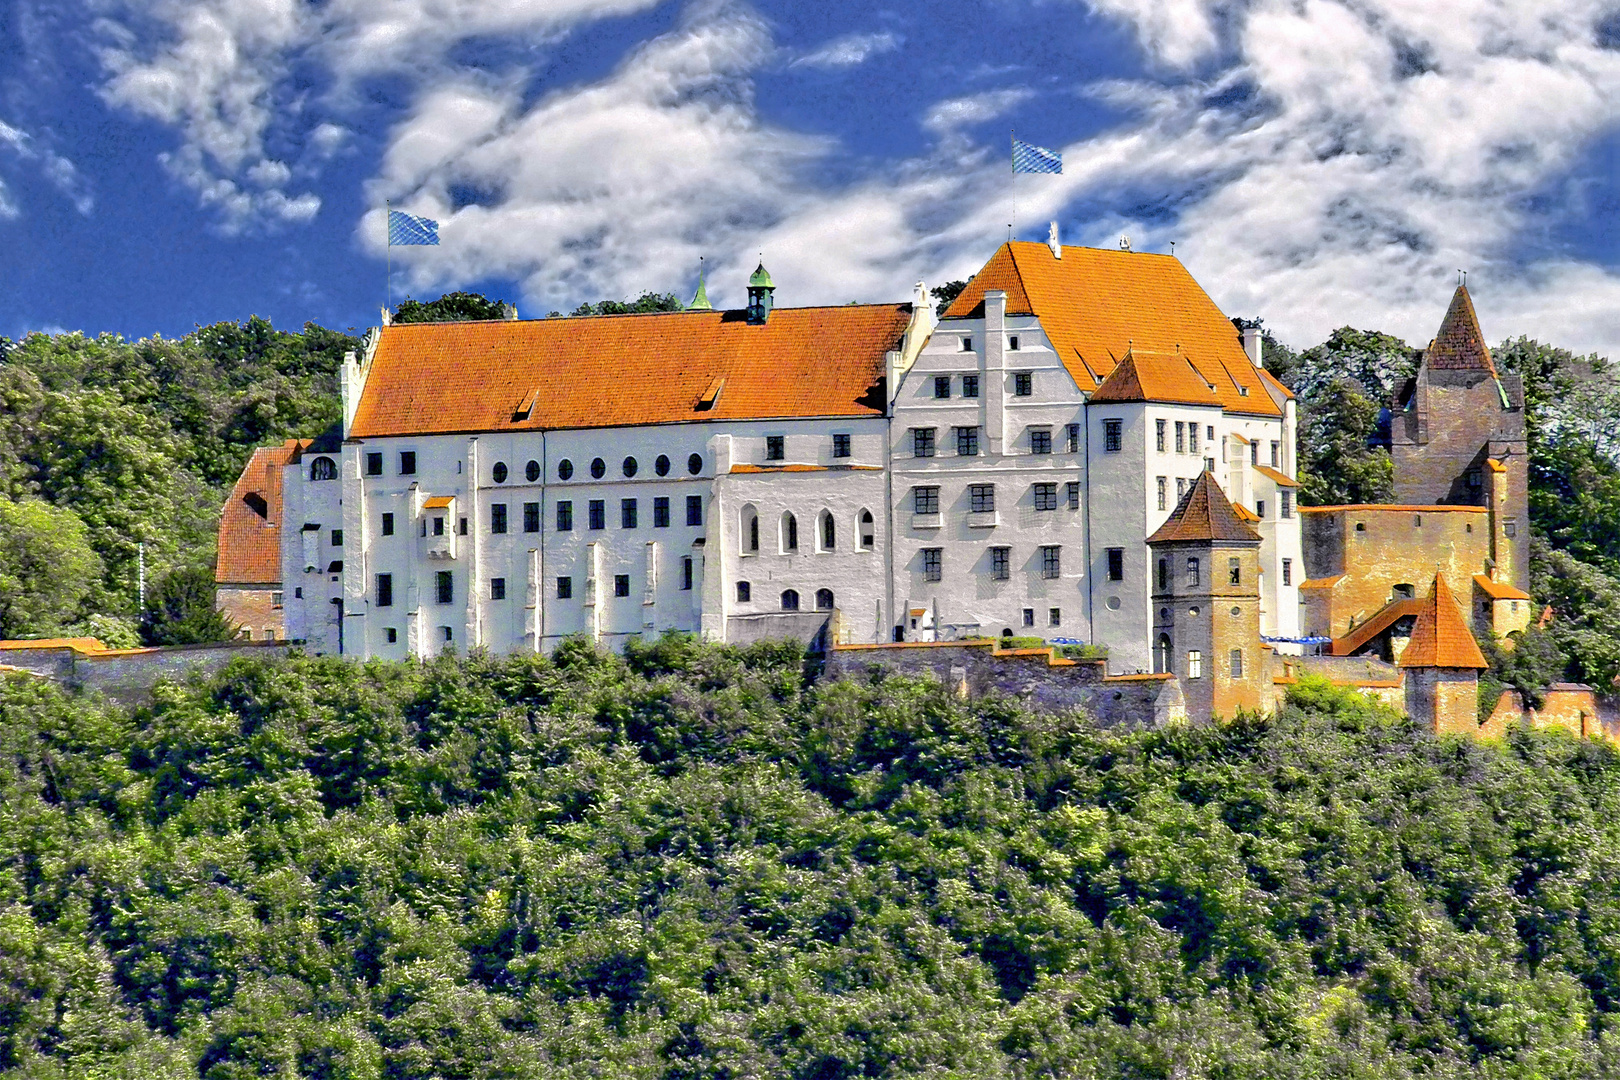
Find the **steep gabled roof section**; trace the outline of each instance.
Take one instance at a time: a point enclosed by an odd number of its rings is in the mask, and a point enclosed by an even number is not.
[[[1424,667],[1483,670],[1488,666],[1443,575],[1437,572],[1430,591],[1418,611],[1409,644],[1401,656],[1400,666],[1404,668]]]
[[[1485,342],[1471,298],[1465,285],[1459,285],[1437,335],[1424,354],[1422,364],[1432,370],[1474,370],[1487,372],[1495,378],[1497,373],[1488,347]]]
[[[1064,246],[1059,260],[1045,243],[1014,241],[1002,246],[946,310],[942,318],[982,318],[985,291],[1006,291],[1008,315],[1036,315],[1052,345],[1082,391],[1093,391],[1128,352],[1184,355],[1206,384],[1215,385],[1218,403],[1230,411],[1272,416],[1282,413],[1272,391],[1242,349],[1237,330],[1176,258],[1165,255]]]
[[[1152,352],[1133,347],[1105,378],[1092,395],[1092,402],[1158,402],[1218,406],[1222,404],[1218,391],[1198,372],[1184,355]]]
[[[1148,544],[1201,542],[1260,543],[1261,537],[1252,527],[1241,519],[1209,471],[1200,476],[1165,522],[1148,540]]]
[[[241,473],[222,511],[217,537],[216,583],[224,584],[273,584],[281,580],[279,527],[282,515],[282,470],[308,442],[289,440],[280,446],[256,449]]]
[[[517,321],[399,324],[383,328],[351,429],[351,437],[620,426],[733,419],[884,415],[884,396],[879,390],[887,352],[898,348],[913,312],[910,304],[774,309],[764,325],[748,325],[743,311],[702,311]],[[706,391],[723,384],[724,391],[704,402]]]

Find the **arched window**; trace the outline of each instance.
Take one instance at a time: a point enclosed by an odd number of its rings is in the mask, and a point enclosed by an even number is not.
[[[817,590],[815,596],[817,610],[831,610],[834,606],[834,593],[829,589],[823,588]]]
[[[310,467],[310,481],[322,481],[335,480],[337,476],[337,468],[335,462],[329,457],[322,456],[314,458]]]
[[[1229,585],[1237,585],[1241,584],[1241,573],[1240,560],[1236,557],[1232,557],[1228,559],[1229,581]]]
[[[1164,558],[1160,558],[1157,563],[1157,586],[1160,592],[1167,591],[1169,583],[1169,572],[1168,559]]]
[[[836,546],[836,531],[835,520],[830,511],[823,510],[820,515],[820,537],[821,551],[834,551]]]
[[[759,529],[757,512],[754,506],[750,504],[744,506],[740,513],[740,533],[743,554],[757,554],[759,550]]]
[[[538,461],[530,459],[525,468],[525,476],[528,482],[533,483],[539,480],[541,469]]]
[[[1161,634],[1156,644],[1154,656],[1154,673],[1167,673],[1171,672],[1172,642],[1168,634]]]
[[[780,546],[783,554],[797,552],[799,547],[797,519],[791,512],[783,513],[780,529]]]
[[[795,611],[799,610],[800,604],[800,598],[798,592],[792,589],[789,589],[782,592],[781,597],[781,608],[785,611]]]
[[[875,524],[873,516],[869,510],[863,509],[860,513],[858,519],[860,546],[863,550],[873,550],[875,542]]]

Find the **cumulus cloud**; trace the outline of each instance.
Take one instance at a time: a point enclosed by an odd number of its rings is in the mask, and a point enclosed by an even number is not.
[[[88,215],[94,207],[94,198],[89,186],[72,161],[51,148],[49,135],[44,139],[39,139],[20,129],[0,121],[0,145],[18,159],[34,166],[44,178],[72,203],[80,214]],[[21,208],[4,182],[0,180],[0,219],[13,219],[20,216]]]
[[[903,39],[890,31],[869,33],[854,33],[836,38],[805,54],[794,59],[790,67],[839,68],[858,66],[874,56],[896,50],[900,47]]]

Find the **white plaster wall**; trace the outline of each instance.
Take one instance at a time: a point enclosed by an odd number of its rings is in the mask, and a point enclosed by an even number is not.
[[[343,561],[347,572],[349,538],[346,530],[344,547],[331,545],[332,529],[344,529],[341,479],[313,482],[308,479],[312,463],[318,456],[330,457],[341,468],[341,454],[305,454],[299,463],[283,466],[283,494],[281,539],[286,637],[304,641],[306,650],[318,654],[338,653],[337,606],[330,602],[343,596],[342,574],[332,574],[327,570],[334,561]],[[304,525],[317,525],[313,567],[307,570]]]

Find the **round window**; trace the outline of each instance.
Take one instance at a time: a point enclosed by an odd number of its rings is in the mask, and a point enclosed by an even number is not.
[[[528,482],[532,483],[538,481],[541,469],[537,460],[530,460],[525,467],[525,475]]]
[[[1241,608],[1237,606],[1233,606],[1230,610],[1230,615],[1235,618],[1241,616]]]
[[[1117,596],[1109,596],[1106,601],[1106,605],[1109,610],[1119,610],[1121,606],[1121,599]]]
[[[558,475],[561,480],[568,480],[572,477],[574,470],[572,463],[569,459],[562,459],[558,465]]]
[[[670,461],[667,455],[659,454],[655,461],[655,471],[658,476],[663,476],[667,475],[670,469]]]
[[[496,462],[493,467],[492,471],[493,481],[497,484],[504,483],[508,476],[508,470],[507,465],[503,462]]]
[[[636,473],[638,469],[638,465],[637,460],[633,457],[626,457],[623,461],[622,465],[623,475],[627,477],[633,477]]]
[[[1197,607],[1191,607],[1188,612],[1189,616],[1193,617],[1197,617],[1200,613],[1200,609]]]
[[[1168,621],[1170,616],[1170,612],[1168,608],[1161,608],[1159,614],[1160,620]]]
[[[703,465],[703,461],[701,455],[694,453],[689,456],[688,463],[688,470],[690,474],[695,475],[701,472]]]
[[[593,478],[600,479],[605,475],[605,464],[604,460],[598,457],[593,460],[590,467],[590,473]]]

